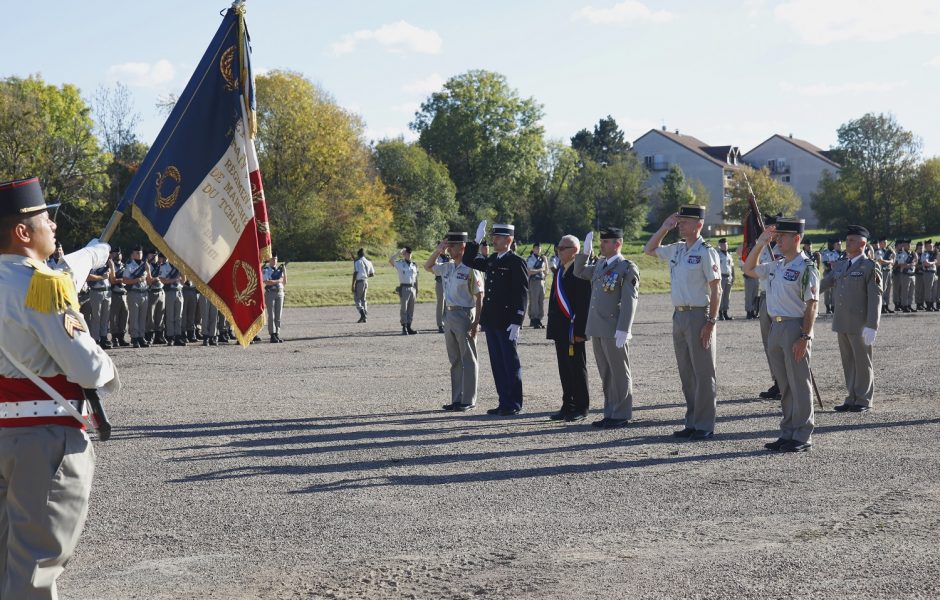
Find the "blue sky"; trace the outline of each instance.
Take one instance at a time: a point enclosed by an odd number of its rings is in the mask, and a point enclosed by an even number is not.
[[[940,156],[940,0],[548,0],[453,2],[248,0],[248,19],[255,70],[286,69],[300,72],[332,94],[339,104],[364,118],[369,139],[412,133],[406,128],[420,102],[452,75],[479,68],[501,72],[522,96],[531,96],[544,105],[547,136],[564,140],[610,113],[632,140],[662,124],[715,145],[735,144],[747,151],[774,133],[793,134],[825,149],[835,144],[838,125],[869,112],[889,112],[923,139],[924,156]],[[157,97],[181,90],[216,29],[227,2],[199,0],[155,2],[4,0],[5,31],[0,38],[0,77],[39,73],[48,83],[75,83],[89,99],[98,86],[123,81],[133,91],[142,140],[152,143],[163,121],[154,105]]]

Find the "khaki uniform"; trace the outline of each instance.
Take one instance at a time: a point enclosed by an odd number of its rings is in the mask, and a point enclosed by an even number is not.
[[[526,261],[527,269],[536,270],[542,269],[543,271],[534,275],[529,275],[528,284],[528,298],[529,302],[528,311],[530,320],[534,322],[541,322],[544,316],[545,284],[545,268],[547,264],[545,257],[531,254]]]
[[[418,270],[416,263],[399,259],[394,262],[395,267],[398,274],[400,287],[399,289],[400,301],[400,319],[402,327],[411,327],[413,319],[416,299]]]
[[[673,341],[683,393],[686,402],[685,427],[700,431],[713,432],[715,423],[717,398],[716,361],[716,338],[714,331],[708,348],[703,347],[700,337],[701,332],[705,325],[710,301],[710,282],[720,280],[720,265],[717,251],[699,237],[689,249],[683,241],[657,248],[655,252],[659,258],[668,262],[670,267],[671,299],[675,309],[673,317]]]
[[[766,305],[771,324],[766,351],[773,376],[780,390],[782,403],[781,439],[810,443],[814,425],[814,413],[810,366],[811,341],[807,343],[806,357],[797,363],[793,355],[793,347],[801,335],[806,302],[818,301],[820,284],[819,275],[813,262],[798,254],[792,261],[787,262],[785,258],[758,265],[755,269],[761,279],[767,281]]]
[[[354,293],[354,302],[356,307],[364,319],[368,315],[367,299],[368,278],[374,275],[374,267],[370,260],[364,256],[354,260],[354,272],[355,276]]]
[[[148,287],[145,279],[136,284],[127,286],[128,324],[129,333],[132,340],[144,338],[147,323],[148,305]],[[122,278],[129,279],[135,279],[143,276],[146,272],[145,263],[132,260],[125,267]]]
[[[882,288],[881,271],[873,261],[861,255],[854,260],[843,259],[823,279],[820,285],[822,290],[832,289],[836,308],[831,329],[838,334],[838,340],[848,394],[843,404],[871,407],[873,400],[873,386],[872,347],[864,344],[862,332],[865,327],[877,330],[879,325]]]
[[[635,264],[619,255],[587,265],[588,254],[578,253],[574,260],[574,275],[591,282],[591,297],[585,334],[591,338],[595,357],[605,396],[604,418],[616,420],[632,420],[633,401],[632,390],[632,379],[629,361],[629,343],[620,348],[616,348],[615,337],[617,331],[631,332],[638,300],[639,272]]]
[[[726,313],[729,309],[730,297],[734,279],[734,265],[733,254],[730,252],[723,252],[719,250],[720,269],[721,279],[721,288],[722,292],[719,310],[720,313]]]
[[[435,276],[441,278],[445,303],[444,327],[445,341],[450,367],[451,391],[451,403],[457,405],[472,406],[476,404],[478,381],[478,363],[476,338],[468,335],[475,318],[476,297],[484,293],[484,283],[481,274],[466,265],[449,261],[432,265],[432,271]]]

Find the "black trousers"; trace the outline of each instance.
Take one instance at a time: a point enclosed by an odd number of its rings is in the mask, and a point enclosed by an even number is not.
[[[570,413],[587,413],[589,406],[589,393],[586,362],[585,342],[574,342],[574,356],[569,356],[569,349],[572,345],[567,341],[555,340],[555,346],[559,372],[563,392],[561,412]]]

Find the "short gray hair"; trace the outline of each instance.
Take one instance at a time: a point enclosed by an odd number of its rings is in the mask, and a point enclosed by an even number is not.
[[[580,239],[573,235],[568,234],[563,236],[559,242],[559,246],[564,245],[565,242],[567,242],[579,249],[581,245]]]

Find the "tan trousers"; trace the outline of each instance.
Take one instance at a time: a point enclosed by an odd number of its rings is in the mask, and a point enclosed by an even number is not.
[[[95,454],[87,435],[77,428],[58,426],[0,428],[0,597],[4,600],[53,600],[57,598],[56,579],[62,572],[77,544],[85,522],[94,470]]]
[[[545,294],[544,279],[530,278],[528,282],[528,297],[529,301],[528,310],[530,320],[537,320],[541,321],[544,317],[544,306]]]
[[[922,276],[923,280],[924,294],[924,302],[931,303],[937,302],[936,291],[936,285],[937,275],[936,271],[925,271]]]
[[[435,286],[436,306],[435,310],[436,324],[439,330],[444,326],[445,314],[445,301],[443,283],[442,278],[438,277],[435,280]]]
[[[713,332],[710,345],[707,349],[702,346],[700,335],[706,321],[706,309],[702,308],[681,312],[675,311],[673,317],[673,341],[682,388],[686,404],[685,427],[708,432],[714,431],[717,399],[716,364],[716,337]]]
[[[594,336],[592,340],[593,350],[604,392],[604,417],[610,419],[632,419],[633,402],[632,389],[632,380],[629,362],[628,343],[621,348],[616,347],[615,338]]]
[[[837,335],[847,390],[846,405],[855,405],[871,407],[873,402],[873,384],[872,347],[865,345],[861,334],[838,333]]]
[[[792,349],[801,334],[802,326],[802,318],[777,322],[772,322],[768,340],[767,351],[772,373],[781,393],[783,415],[780,426],[782,439],[810,443],[814,426],[814,412],[810,370],[810,357],[811,341],[807,346],[807,355],[801,362],[795,362]]]
[[[451,389],[451,400],[453,404],[476,405],[478,378],[478,363],[476,341],[468,335],[473,320],[474,308],[456,308],[446,310],[444,315],[445,341],[450,367]]]
[[[402,326],[411,326],[414,314],[416,297],[416,289],[412,286],[402,286],[400,290],[400,320]]]
[[[762,293],[760,296],[760,307],[758,315],[762,343],[771,373],[773,376],[773,368],[770,363],[770,359],[768,351],[768,343],[771,327],[771,321],[770,316],[767,310],[766,294]]]
[[[882,306],[888,306],[890,302],[893,285],[893,275],[891,270],[882,270],[883,287],[882,298]]]

